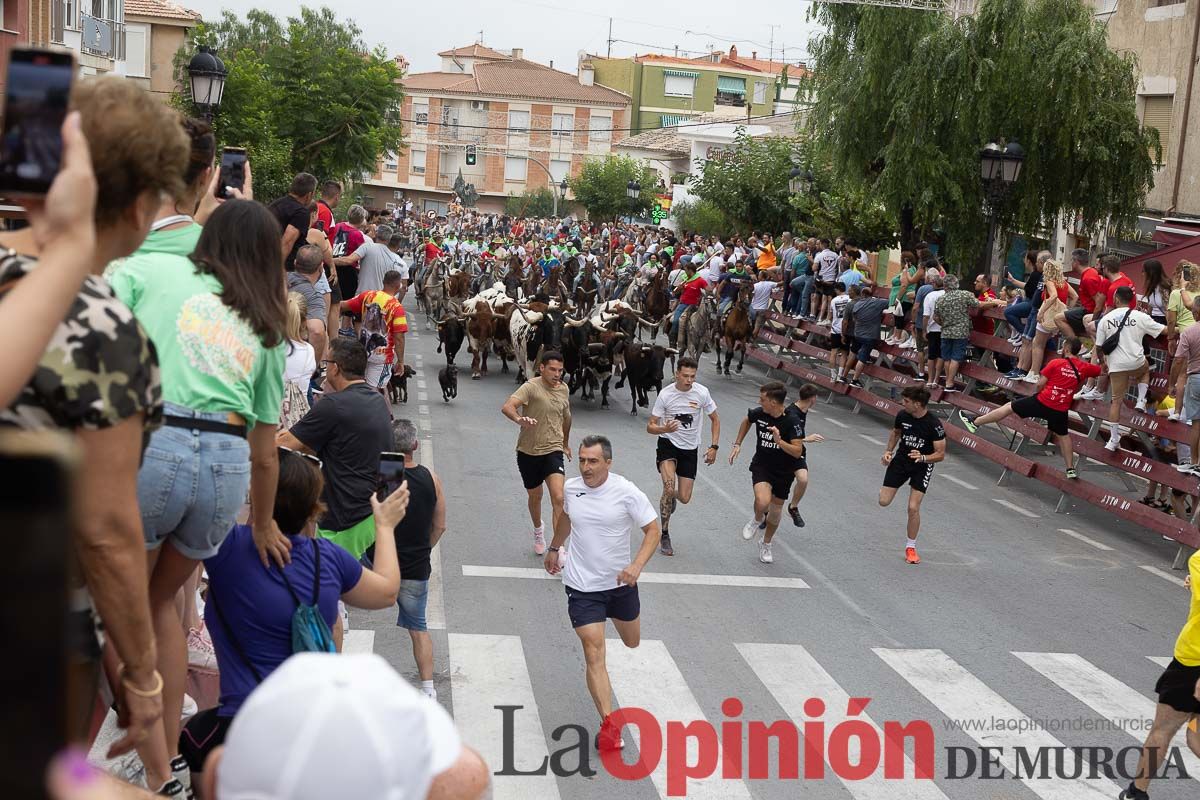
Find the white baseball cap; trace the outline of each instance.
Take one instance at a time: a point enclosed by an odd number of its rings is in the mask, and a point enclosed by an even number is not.
[[[300,653],[289,658],[250,694],[232,723],[218,769],[216,794],[219,800],[315,800],[336,797],[342,800],[424,800],[434,777],[454,764],[463,746],[451,719],[441,706],[409,685],[377,654]]]

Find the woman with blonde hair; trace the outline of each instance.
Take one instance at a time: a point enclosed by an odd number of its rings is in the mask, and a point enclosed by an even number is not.
[[[304,297],[296,292],[289,292],[287,299],[287,310],[286,333],[288,340],[288,352],[285,365],[284,376],[285,381],[280,421],[280,429],[287,430],[306,414],[310,408],[307,392],[311,378],[317,367],[314,348],[307,340],[307,303]]]
[[[1192,310],[1193,300],[1200,295],[1200,266],[1187,260],[1180,260],[1175,268],[1174,287],[1170,292],[1166,308],[1166,324],[1167,348],[1172,357],[1168,383],[1170,396],[1176,398],[1176,404],[1167,417],[1172,420],[1180,420],[1180,412],[1184,398],[1178,395],[1177,390],[1181,375],[1186,366],[1183,361],[1173,358],[1180,334],[1196,322]]]
[[[1031,348],[1023,348],[1021,355],[1022,362],[1029,353],[1029,363],[1022,367],[1026,372],[1022,380],[1031,383],[1038,383],[1047,343],[1056,330],[1054,320],[1056,315],[1065,310],[1068,300],[1074,292],[1064,277],[1062,264],[1052,259],[1045,262],[1043,266],[1043,301],[1037,312],[1035,334]]]

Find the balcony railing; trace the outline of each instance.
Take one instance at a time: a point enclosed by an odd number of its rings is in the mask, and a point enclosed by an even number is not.
[[[80,27],[82,32],[81,47],[82,52],[119,61],[126,59],[126,40],[124,23],[93,17],[87,14],[80,14]]]

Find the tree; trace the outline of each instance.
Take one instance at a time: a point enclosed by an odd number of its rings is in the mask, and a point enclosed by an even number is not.
[[[754,138],[739,127],[733,146],[719,156],[703,161],[700,175],[693,179],[691,192],[718,210],[738,228],[764,230],[776,233],[788,229],[794,213],[790,203],[788,183],[797,142],[789,138],[770,137]]]
[[[704,236],[716,235],[724,237],[730,233],[733,227],[720,209],[705,200],[682,201],[672,205],[670,216],[680,233],[698,233]]]
[[[531,191],[527,190],[519,195],[511,195],[505,199],[504,213],[510,217],[547,218],[553,215],[555,204],[553,192],[548,187],[539,187]]]
[[[399,68],[383,49],[369,50],[361,39],[361,31],[352,20],[339,20],[329,8],[304,9],[283,23],[264,10],[251,10],[242,19],[226,10],[215,23],[198,25],[194,42],[185,44],[176,58],[177,71],[185,66],[197,43],[214,46],[229,70],[222,105],[213,125],[222,144],[247,147],[253,164],[257,194],[265,200],[280,194],[295,172],[308,171],[323,179],[357,180],[363,173],[373,173],[380,157],[403,146],[398,114],[402,97]],[[173,101],[180,108],[191,112],[185,71]]]
[[[1128,224],[1137,216],[1152,180],[1158,134],[1141,128],[1136,112],[1136,78],[1132,56],[1108,49],[1104,24],[1094,18],[1091,6],[1079,0],[981,0],[976,14],[955,20],[950,15],[901,9],[818,3],[813,12],[825,31],[812,41],[813,67],[801,89],[816,98],[807,118],[807,133],[841,182],[875,199],[899,219],[904,245],[937,228],[945,230],[954,258],[972,261],[981,254],[986,228],[978,152],[983,145],[1000,137],[1019,142],[1027,153],[1020,179],[996,213],[1002,227],[1029,232],[1051,224],[1058,212],[1077,213],[1086,227],[1096,228],[1110,220]]]
[[[814,163],[814,180],[811,188],[792,196],[791,203],[797,215],[791,229],[797,238],[831,236],[842,236],[869,252],[895,246],[899,239],[899,228],[896,215],[861,185],[854,185],[837,179],[833,169],[826,164]]]
[[[635,158],[611,154],[601,158],[588,159],[577,176],[567,179],[574,196],[575,202],[583,206],[591,218],[603,220],[615,219],[624,216],[641,216],[647,214],[652,204],[652,192],[658,181],[658,173]],[[631,180],[641,184],[642,190],[638,199],[627,198],[627,187]]]

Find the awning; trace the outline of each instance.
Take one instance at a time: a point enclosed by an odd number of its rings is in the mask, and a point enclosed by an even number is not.
[[[686,71],[670,69],[664,69],[663,74],[667,76],[683,77],[687,78],[698,79],[699,73]]]
[[[691,118],[680,114],[661,114],[661,119],[660,126],[665,128],[678,126]]]
[[[718,76],[717,85],[717,92],[745,95],[745,78]]]

